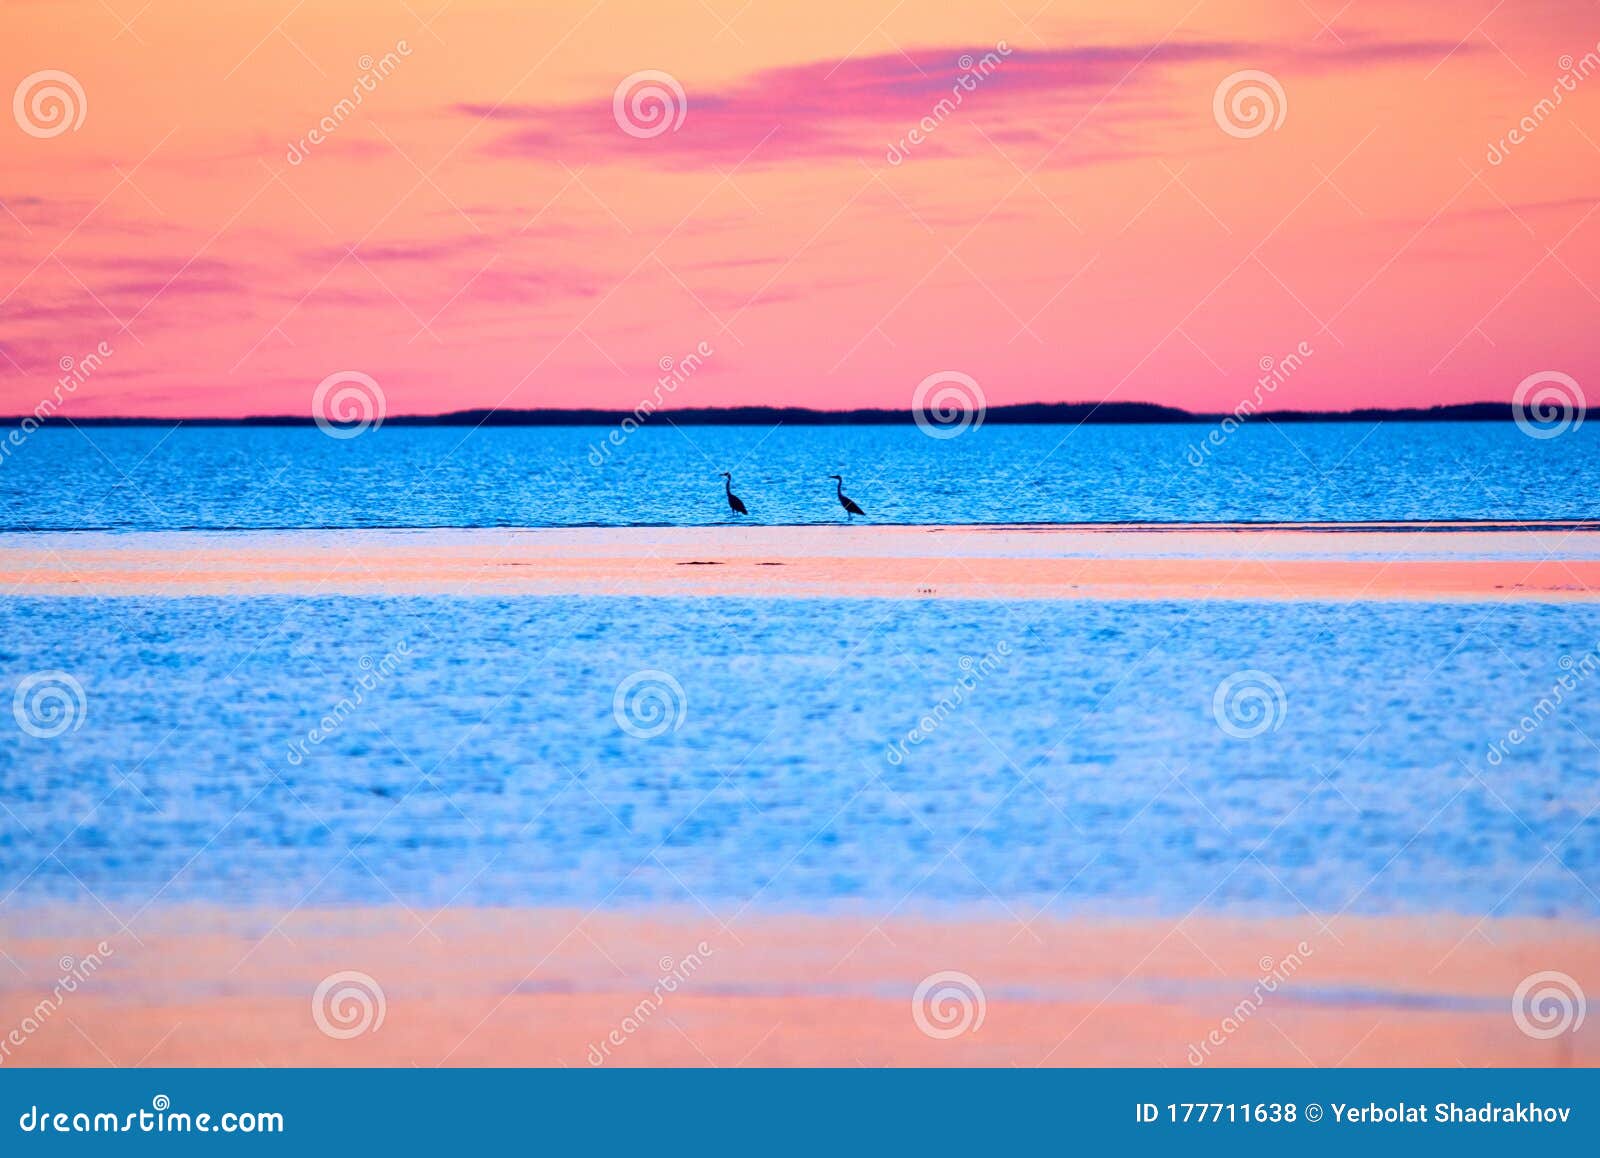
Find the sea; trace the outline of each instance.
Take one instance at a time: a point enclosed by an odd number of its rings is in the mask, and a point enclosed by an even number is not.
[[[915,426],[677,426],[662,418],[645,428],[382,427],[345,439],[306,427],[51,427],[32,433],[21,446],[0,446],[0,530],[297,528],[702,525],[730,521],[721,472],[727,471],[753,522],[800,525],[842,520],[833,474],[874,523],[925,524],[958,523],[1556,520],[1594,517],[1600,509],[1591,481],[1600,476],[1600,426],[1580,426],[1550,438],[1529,437],[1511,423],[1249,423],[1231,432],[1200,425],[984,426],[947,439],[927,436]]]
[[[0,597],[0,798],[0,907],[79,903],[129,917],[163,904],[682,907],[728,915],[749,910],[1094,914],[1474,914],[1600,918],[1600,605],[1578,602],[1083,601],[323,596]],[[603,429],[381,428],[349,440],[288,428],[56,428],[35,432],[0,463],[0,545],[77,530],[131,546],[171,531],[726,523],[723,469],[759,523],[837,523],[834,473],[873,523],[1328,521],[1572,520],[1593,517],[1600,441],[1589,427],[1538,440],[1507,424],[1253,424],[1189,461],[1209,427],[991,427],[940,440],[912,428],[645,428],[616,441]]]

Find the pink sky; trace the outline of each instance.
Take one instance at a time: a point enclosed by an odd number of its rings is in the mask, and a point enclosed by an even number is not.
[[[1310,409],[1508,398],[1529,374],[1555,370],[1595,383],[1600,340],[1600,10],[1587,0],[1463,5],[1445,0],[1119,3],[653,0],[548,3],[244,0],[221,7],[157,0],[20,0],[0,14],[0,76],[8,93],[41,69],[67,72],[83,90],[83,123],[53,136],[28,133],[29,108],[0,122],[0,413],[26,413],[57,389],[58,365],[106,345],[113,353],[60,406],[68,416],[308,414],[316,384],[340,370],[371,375],[394,415],[479,407],[633,406],[653,392],[661,363],[706,345],[713,351],[671,405],[907,406],[918,383],[938,370],[970,374],[990,404],[1136,399],[1225,411],[1252,392],[1262,360],[1311,349],[1271,404]],[[613,91],[641,69],[667,72],[683,89],[682,122],[655,136],[629,135],[613,115]],[[1213,97],[1241,69],[1267,72],[1282,90],[1277,127],[1219,124]],[[385,52],[395,65],[346,117],[333,109]],[[993,64],[952,109],[935,108],[985,52]],[[291,164],[290,147],[331,114],[337,127]],[[934,128],[892,164],[888,152],[927,116]],[[1532,127],[1493,164],[1488,152],[1525,118]]]

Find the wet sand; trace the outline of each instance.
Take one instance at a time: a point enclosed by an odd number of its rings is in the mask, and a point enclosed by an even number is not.
[[[1582,923],[1433,917],[1129,920],[852,918],[687,912],[650,916],[553,910],[455,910],[421,913],[395,908],[273,914],[178,907],[149,910],[123,930],[100,909],[8,911],[0,921],[0,1035],[33,1015],[68,957],[79,963],[103,936],[113,953],[2,1063],[14,1065],[692,1065],[1229,1065],[1600,1065],[1600,1031],[1593,1022],[1544,1040],[1525,1034],[1512,1014],[1512,994],[1530,974],[1553,969],[1584,980],[1600,976],[1600,930]],[[343,1022],[324,1001],[324,1018],[343,1038],[320,1030],[312,1008],[319,981],[346,970],[367,974],[383,992],[382,1019],[347,1002]],[[981,1024],[976,1000],[945,1003],[946,1024],[925,1001],[925,1021],[935,1029],[967,1027],[947,1038],[922,1032],[912,1006],[919,981],[943,970],[966,973],[983,993]]]
[[[1591,600],[1600,597],[1600,527],[1591,523],[1527,526],[1477,523],[1448,525],[1056,526],[728,526],[724,527],[112,533],[85,532],[0,535],[0,589],[13,595],[440,594],[1062,599]]]

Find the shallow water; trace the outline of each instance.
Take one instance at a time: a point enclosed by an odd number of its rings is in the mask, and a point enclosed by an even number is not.
[[[1600,609],[1584,605],[1088,603],[426,598],[28,599],[0,603],[0,690],[7,700],[29,672],[65,670],[85,689],[71,728],[51,739],[9,730],[0,754],[0,879],[11,905],[97,897],[126,918],[150,902],[671,905],[774,909],[1003,906],[1027,917],[1038,911],[1427,912],[1600,916],[1592,881],[1600,852],[1595,779],[1600,721],[1600,673],[1588,674],[1600,631]],[[625,731],[613,703],[617,686],[643,669],[668,673],[660,717],[624,706]],[[1225,732],[1213,707],[1220,682],[1251,669],[1265,717],[1224,705]],[[1576,686],[1517,743],[1506,738],[1565,672]]]
[[[915,427],[675,427],[662,418],[611,447],[611,428],[381,428],[344,441],[310,428],[51,428],[35,433],[0,461],[0,529],[109,529],[627,525],[700,525],[729,519],[718,472],[729,470],[754,522],[822,523],[843,517],[828,474],[843,473],[847,492],[879,523],[1540,519],[1588,518],[1598,514],[1593,492],[1579,483],[1600,473],[1600,429],[1592,424],[1543,441],[1525,436],[1512,424],[1247,424],[1203,454],[1212,426],[986,426],[951,439],[928,438]]]

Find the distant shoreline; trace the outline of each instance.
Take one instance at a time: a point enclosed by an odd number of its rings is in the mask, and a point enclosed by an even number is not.
[[[989,407],[983,416],[983,425],[1211,425],[1266,420],[1278,423],[1404,422],[1413,423],[1476,422],[1514,422],[1518,416],[1511,402],[1476,402],[1427,407],[1365,408],[1342,411],[1262,411],[1241,416],[1232,412],[1204,413],[1150,403],[1031,403]],[[517,410],[474,409],[431,415],[387,415],[383,426],[494,427],[614,427],[626,421],[640,426],[655,421],[698,426],[788,425],[797,426],[912,426],[916,420],[910,409],[867,408],[835,411],[795,407],[702,407],[655,411],[642,416],[634,411],[589,408]],[[30,414],[0,419],[8,427],[28,421],[44,426],[116,427],[120,426],[313,427],[317,420],[311,414],[237,417],[86,417],[54,416],[43,421]]]

